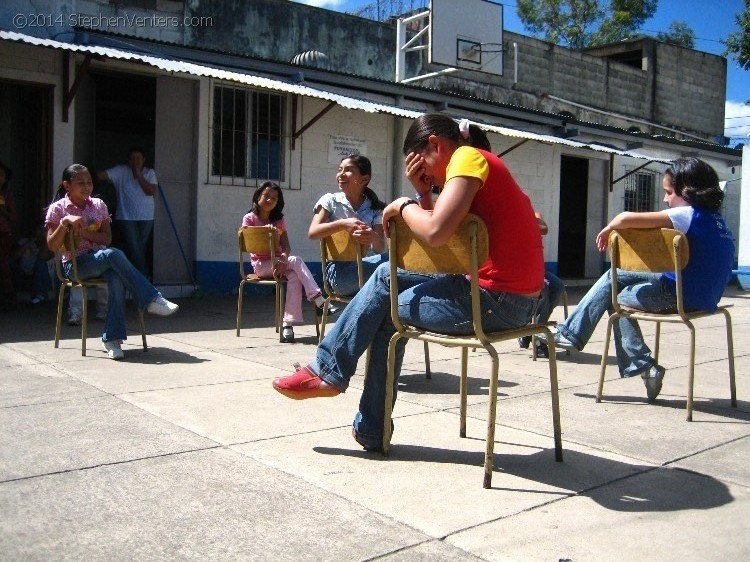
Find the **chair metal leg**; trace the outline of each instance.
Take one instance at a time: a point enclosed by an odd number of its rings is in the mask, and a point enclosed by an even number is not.
[[[604,348],[602,354],[599,380],[596,398],[597,403],[601,402],[602,395],[609,348],[612,332],[614,322],[619,318],[619,314],[611,314],[608,320],[607,329]]]
[[[562,463],[563,457],[560,416],[559,403],[559,395],[557,373],[556,358],[554,353],[550,353],[549,361],[550,383],[552,410],[555,453],[555,460]],[[554,339],[551,331],[546,330],[546,339],[549,349],[554,349]]]
[[[82,356],[86,356],[87,330],[87,319],[88,315],[87,310],[87,289],[85,286],[81,286],[82,296],[82,322],[81,326],[82,338]]]
[[[146,336],[144,316],[143,310],[139,310],[139,320],[141,331],[143,350],[144,352],[148,351]]]
[[[694,380],[695,370],[695,330],[693,325],[689,323],[686,323],[690,331],[690,342],[689,361],[690,361],[688,386],[687,405],[687,421],[692,421],[693,405]]]
[[[391,425],[393,406],[395,371],[395,349],[397,344],[400,339],[400,335],[397,331],[392,337],[389,343],[387,364],[388,364],[385,386],[384,423],[383,429],[382,452],[384,456],[388,456],[390,451],[390,444],[392,433],[392,429]],[[368,359],[369,357],[369,348],[368,350]]]
[[[731,317],[727,310],[721,310],[721,311],[725,317],[727,334],[727,344],[729,368],[730,388],[731,406],[736,408],[737,406],[735,375],[735,369],[733,345],[733,339]]]
[[[240,284],[238,294],[237,309],[236,332],[236,336],[238,337],[240,336],[242,313],[243,293],[245,281],[243,280]]]
[[[325,300],[323,307],[323,310],[320,322],[320,327],[318,333],[318,337],[319,343],[324,338],[327,321],[328,309],[331,301],[331,297],[329,295]]]
[[[488,414],[486,445],[483,486],[486,489],[491,488],[492,475],[494,464],[494,448],[496,413],[496,409],[498,386],[498,378],[499,362],[497,354],[493,347],[489,346],[486,348],[489,353],[492,361],[492,368],[490,380]]]
[[[283,333],[281,327],[284,311],[284,307],[285,295],[284,288],[281,284],[277,284],[278,297],[277,304],[276,330],[279,335],[279,341],[281,344]]]
[[[431,368],[429,350],[428,342],[424,341],[424,346],[425,370],[426,379],[431,379]]]
[[[654,361],[658,364],[659,351],[660,347],[660,332],[661,322],[656,321],[655,340],[655,346],[653,354]]]
[[[58,305],[56,325],[55,334],[55,348],[59,348],[59,342],[61,330],[61,326],[63,310],[64,296],[66,286],[63,282],[60,287],[58,299]]]
[[[460,437],[465,439],[466,435],[467,396],[468,376],[468,347],[461,347],[461,366],[460,389]]]

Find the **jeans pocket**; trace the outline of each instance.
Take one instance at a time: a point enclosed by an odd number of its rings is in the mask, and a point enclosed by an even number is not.
[[[483,328],[487,331],[500,331],[520,327],[530,322],[537,300],[506,292],[493,292],[480,288],[480,294],[482,321]]]

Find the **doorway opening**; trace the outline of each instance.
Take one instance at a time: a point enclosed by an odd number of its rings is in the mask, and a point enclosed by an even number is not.
[[[589,172],[589,163],[588,159],[569,156],[561,156],[558,256],[558,274],[564,278],[585,278],[587,211]]]

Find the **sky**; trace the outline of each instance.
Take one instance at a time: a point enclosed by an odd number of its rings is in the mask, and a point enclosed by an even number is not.
[[[730,33],[739,29],[734,16],[744,9],[743,0],[659,0],[657,12],[640,30],[646,34],[655,35],[660,31],[667,31],[670,23],[675,20],[685,21],[693,30],[696,37],[694,49],[720,55],[725,47],[720,41]],[[730,137],[732,145],[750,142],[750,70],[742,70],[734,60],[727,59],[727,82],[725,120],[725,136]],[[292,0],[305,4],[342,12],[352,12],[376,0]],[[523,34],[528,34],[516,14],[516,4],[514,0],[501,2],[504,6],[504,29]]]

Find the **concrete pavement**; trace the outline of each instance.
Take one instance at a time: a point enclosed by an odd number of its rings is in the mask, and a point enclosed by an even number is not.
[[[619,379],[612,355],[602,404],[594,403],[605,321],[583,353],[557,353],[565,462],[554,462],[547,362],[510,342],[502,344],[493,490],[482,489],[489,359],[484,352],[470,353],[468,438],[458,438],[459,350],[431,346],[432,380],[425,380],[422,345],[407,344],[390,458],[364,451],[351,439],[350,426],[363,384],[358,374],[347,393],[336,398],[292,402],[272,390],[270,381],[311,358],[316,344],[314,324],[295,328],[298,344],[280,344],[272,326],[272,298],[247,297],[243,332],[235,337],[235,298],[182,299],[180,312],[170,318],[147,317],[149,352],[141,351],[135,312],[130,309],[125,361],[108,361],[99,343],[100,321],[89,324],[88,357],[80,356],[80,329],[64,326],[60,349],[54,349],[54,307],[27,308],[0,317],[0,560],[446,560],[738,560],[750,557],[750,302],[750,294],[728,289],[723,302],[732,304],[739,408],[730,408],[723,318],[699,320],[694,422],[685,422],[687,348],[683,326],[663,327],[660,362],[669,370],[658,403],[647,404],[641,378]],[[649,342],[654,325],[642,325]]]

